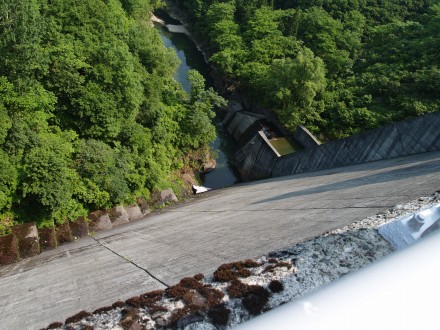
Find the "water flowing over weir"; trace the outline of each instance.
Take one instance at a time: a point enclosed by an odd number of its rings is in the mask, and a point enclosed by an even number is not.
[[[176,73],[175,78],[182,86],[187,93],[190,93],[191,86],[188,81],[188,70],[195,69],[203,75],[206,81],[206,87],[214,87],[214,82],[209,72],[209,65],[205,60],[203,55],[197,48],[193,41],[186,35],[182,33],[170,33],[165,26],[156,23],[155,26],[159,32],[166,47],[174,49],[180,61],[180,64]],[[238,173],[229,161],[236,151],[236,143],[230,135],[225,131],[220,117],[216,116],[213,123],[216,127],[217,137],[210,147],[217,152],[216,163],[216,168],[208,173],[200,175],[204,186],[215,189],[230,186],[240,181]],[[164,20],[166,24],[179,24],[181,23],[171,18],[165,12],[160,11],[160,19]]]

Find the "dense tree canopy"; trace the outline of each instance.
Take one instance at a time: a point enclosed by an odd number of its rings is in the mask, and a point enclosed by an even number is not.
[[[221,73],[259,103],[277,113],[282,124],[291,129],[298,124],[304,124],[324,138],[336,138],[346,136],[367,128],[440,109],[439,62],[440,4],[438,0],[330,0],[175,0],[188,13],[195,32],[204,39],[212,62]],[[300,72],[309,72],[303,76]]]
[[[165,47],[158,33],[149,23],[150,12],[161,1],[135,0],[3,0],[0,4],[0,235],[12,221],[37,221],[42,225],[73,219],[97,208],[111,207],[116,204],[132,202],[136,196],[147,196],[152,189],[165,185],[171,173],[181,167],[183,155],[195,148],[205,146],[215,139],[215,130],[210,120],[213,115],[213,107],[224,103],[212,90],[205,90],[203,78],[196,72],[191,73],[194,86],[192,95],[187,95],[173,78],[178,63],[174,52]]]

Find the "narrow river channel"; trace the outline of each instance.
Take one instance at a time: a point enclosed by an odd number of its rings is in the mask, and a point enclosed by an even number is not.
[[[195,69],[201,73],[205,78],[207,87],[213,87],[214,84],[209,72],[209,65],[205,62],[203,54],[199,51],[194,43],[185,34],[168,32],[165,26],[155,24],[166,47],[174,49],[180,61],[179,67],[174,78],[180,83],[188,94],[191,87],[188,81],[188,70]],[[201,176],[202,181],[204,186],[215,189],[230,186],[240,181],[238,173],[230,163],[228,159],[232,157],[236,149],[236,143],[229,134],[225,131],[220,118],[216,117],[214,121],[217,133],[217,138],[210,147],[217,152],[216,164],[216,168],[210,172]],[[164,20],[167,24],[182,24],[174,20],[161,11],[159,17]]]

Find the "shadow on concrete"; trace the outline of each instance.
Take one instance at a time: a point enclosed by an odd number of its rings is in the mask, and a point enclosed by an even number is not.
[[[361,172],[365,172],[383,169],[387,167],[406,166],[410,164],[424,162],[433,159],[440,160],[440,151],[433,151],[424,153],[403,156],[386,159],[377,160],[363,163],[335,167],[324,169],[313,170],[306,172],[293,174],[250,181],[238,183],[234,185],[234,187],[241,186],[252,185],[256,186],[260,184],[264,184],[268,181],[275,182],[280,182],[295,179],[310,178],[335,174],[342,173]],[[211,190],[208,194],[212,194]]]
[[[296,197],[308,195],[351,188],[372,184],[396,181],[404,177],[415,177],[424,175],[430,173],[440,171],[440,163],[437,159],[423,164],[423,166],[417,165],[387,171],[352,179],[305,189],[284,194],[252,203],[253,204],[258,204],[277,201]],[[432,171],[435,167],[436,171]]]

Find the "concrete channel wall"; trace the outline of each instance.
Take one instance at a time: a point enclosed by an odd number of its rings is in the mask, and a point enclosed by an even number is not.
[[[281,176],[356,164],[426,152],[440,150],[440,111],[429,114],[368,131],[346,138],[333,141],[284,156],[278,157],[260,135],[256,135],[235,154],[235,164],[245,180],[249,180]]]
[[[73,221],[66,220],[62,223],[49,227],[37,228],[36,222],[30,222],[16,225],[11,228],[11,233],[7,235],[0,235],[0,266],[11,264],[19,261],[24,258],[35,256],[42,252],[55,249],[63,244],[72,242],[79,238],[94,234],[99,231],[111,229],[121,225],[141,219],[150,213],[147,203],[142,198],[138,198],[135,204],[124,206],[120,205],[107,210],[98,210],[90,213],[87,218],[81,217]],[[154,206],[163,206],[167,204],[178,202],[177,197],[172,189],[167,189],[153,193],[157,196],[153,197]]]

